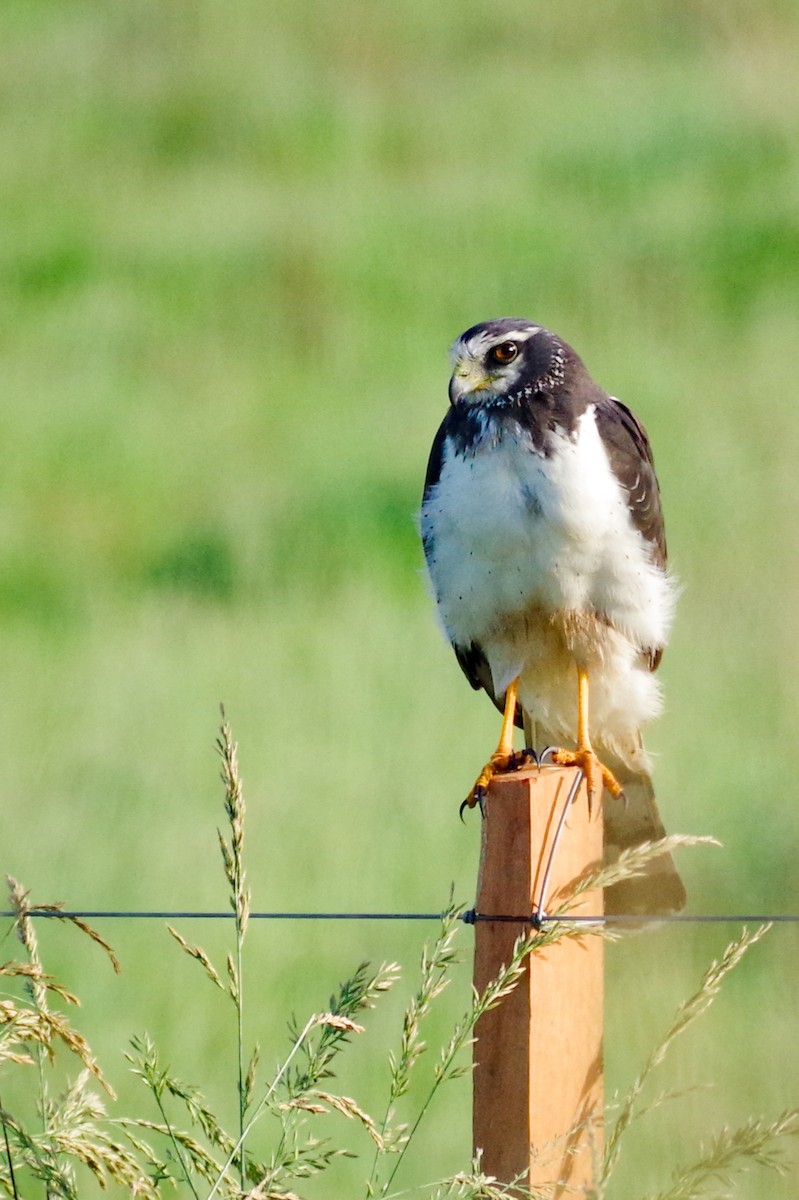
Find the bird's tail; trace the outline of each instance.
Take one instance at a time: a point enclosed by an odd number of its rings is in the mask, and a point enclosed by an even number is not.
[[[606,865],[615,862],[623,851],[665,837],[665,830],[659,814],[650,775],[645,771],[634,771],[606,753],[603,757],[623,788],[623,798],[615,799],[605,791],[603,797],[604,833],[604,853]],[[642,876],[625,880],[605,890],[605,911],[612,914],[661,915],[680,911],[686,903],[686,892],[671,855],[667,852],[647,862]]]

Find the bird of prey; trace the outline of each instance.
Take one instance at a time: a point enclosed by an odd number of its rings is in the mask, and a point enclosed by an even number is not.
[[[484,690],[504,715],[498,747],[479,775],[465,803],[481,803],[492,776],[525,760],[513,750],[513,726],[524,727],[528,748],[555,747],[553,761],[582,768],[590,799],[604,794],[605,859],[612,862],[623,849],[665,836],[655,803],[641,727],[658,713],[662,701],[656,675],[672,619],[676,590],[666,565],[666,545],[659,489],[647,434],[632,411],[594,382],[576,352],[554,333],[523,318],[500,318],[470,327],[453,345],[449,409],[434,439],[425,480],[421,519],[425,556],[443,627],[471,687]],[[606,897],[608,911],[663,912],[681,908],[686,895],[671,858],[667,854],[649,864],[647,876],[612,888]]]

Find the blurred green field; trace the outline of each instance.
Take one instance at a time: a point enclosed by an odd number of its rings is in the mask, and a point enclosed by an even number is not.
[[[496,315],[528,315],[567,337],[599,381],[634,407],[649,428],[664,495],[671,558],[685,589],[663,669],[668,711],[650,732],[662,809],[672,832],[715,834],[725,846],[683,856],[693,912],[799,912],[797,787],[799,528],[799,334],[799,9],[789,0],[617,0],[498,8],[481,0],[349,6],[330,2],[5,0],[0,13],[0,347],[5,399],[0,409],[0,679],[3,687],[2,866],[42,900],[83,908],[218,908],[226,902],[214,831],[223,818],[213,743],[223,701],[239,744],[249,810],[250,879],[256,909],[435,910],[473,893],[480,830],[456,808],[498,731],[492,706],[470,691],[434,623],[414,522],[429,444],[446,406],[447,344],[470,323]],[[632,1134],[613,1200],[643,1198],[715,1128],[797,1103],[796,932],[782,925],[752,955],[692,1042],[679,1050],[664,1087],[715,1081]],[[81,1023],[129,1108],[140,1101],[121,1056],[130,1036],[149,1028],[179,1073],[234,1099],[232,1031],[217,1000],[161,928],[121,922],[102,927],[123,959],[120,981],[66,930],[43,932],[50,963],[85,1000]],[[415,925],[262,925],[251,933],[252,1029],[270,1063],[285,1044],[285,1020],[319,1006],[361,958],[401,960],[409,989],[426,929]],[[732,929],[667,929],[608,950],[608,1088],[624,1086]],[[439,1102],[405,1185],[464,1167],[471,1152],[467,1081]],[[388,1033],[399,1039],[397,996],[354,1052],[350,1090],[379,1108]],[[799,1171],[782,1180],[749,1174],[736,1196],[777,1200],[796,1195]],[[358,1161],[309,1196],[362,1195]],[[467,967],[434,1031],[442,1039],[467,999]],[[182,932],[220,952],[224,930],[194,926]]]

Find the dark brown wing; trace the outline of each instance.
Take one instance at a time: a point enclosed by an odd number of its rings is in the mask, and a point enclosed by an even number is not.
[[[632,411],[615,397],[605,396],[596,403],[596,423],[614,474],[626,493],[631,519],[649,546],[652,562],[665,571],[667,560],[667,548],[659,485],[657,480],[651,447],[644,427]],[[663,647],[651,647],[648,652],[650,670],[655,671],[661,662]]]
[[[634,524],[649,545],[653,563],[665,569],[667,550],[659,487],[655,472],[651,447],[643,426],[629,408],[615,398],[606,396],[596,404],[596,423],[614,474],[627,494],[629,511]]]

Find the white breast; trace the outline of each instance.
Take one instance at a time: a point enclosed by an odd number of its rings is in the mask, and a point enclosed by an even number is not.
[[[514,426],[491,426],[472,455],[447,454],[439,480],[422,509],[422,527],[434,546],[429,567],[442,621],[451,640],[463,645],[486,638],[501,620],[535,604],[550,612],[590,610],[601,614],[641,649],[664,645],[673,603],[672,590],[664,573],[651,563],[646,545],[629,516],[626,497],[611,470],[591,407],[580,417],[575,435],[555,434],[548,456],[535,449],[530,439]]]

